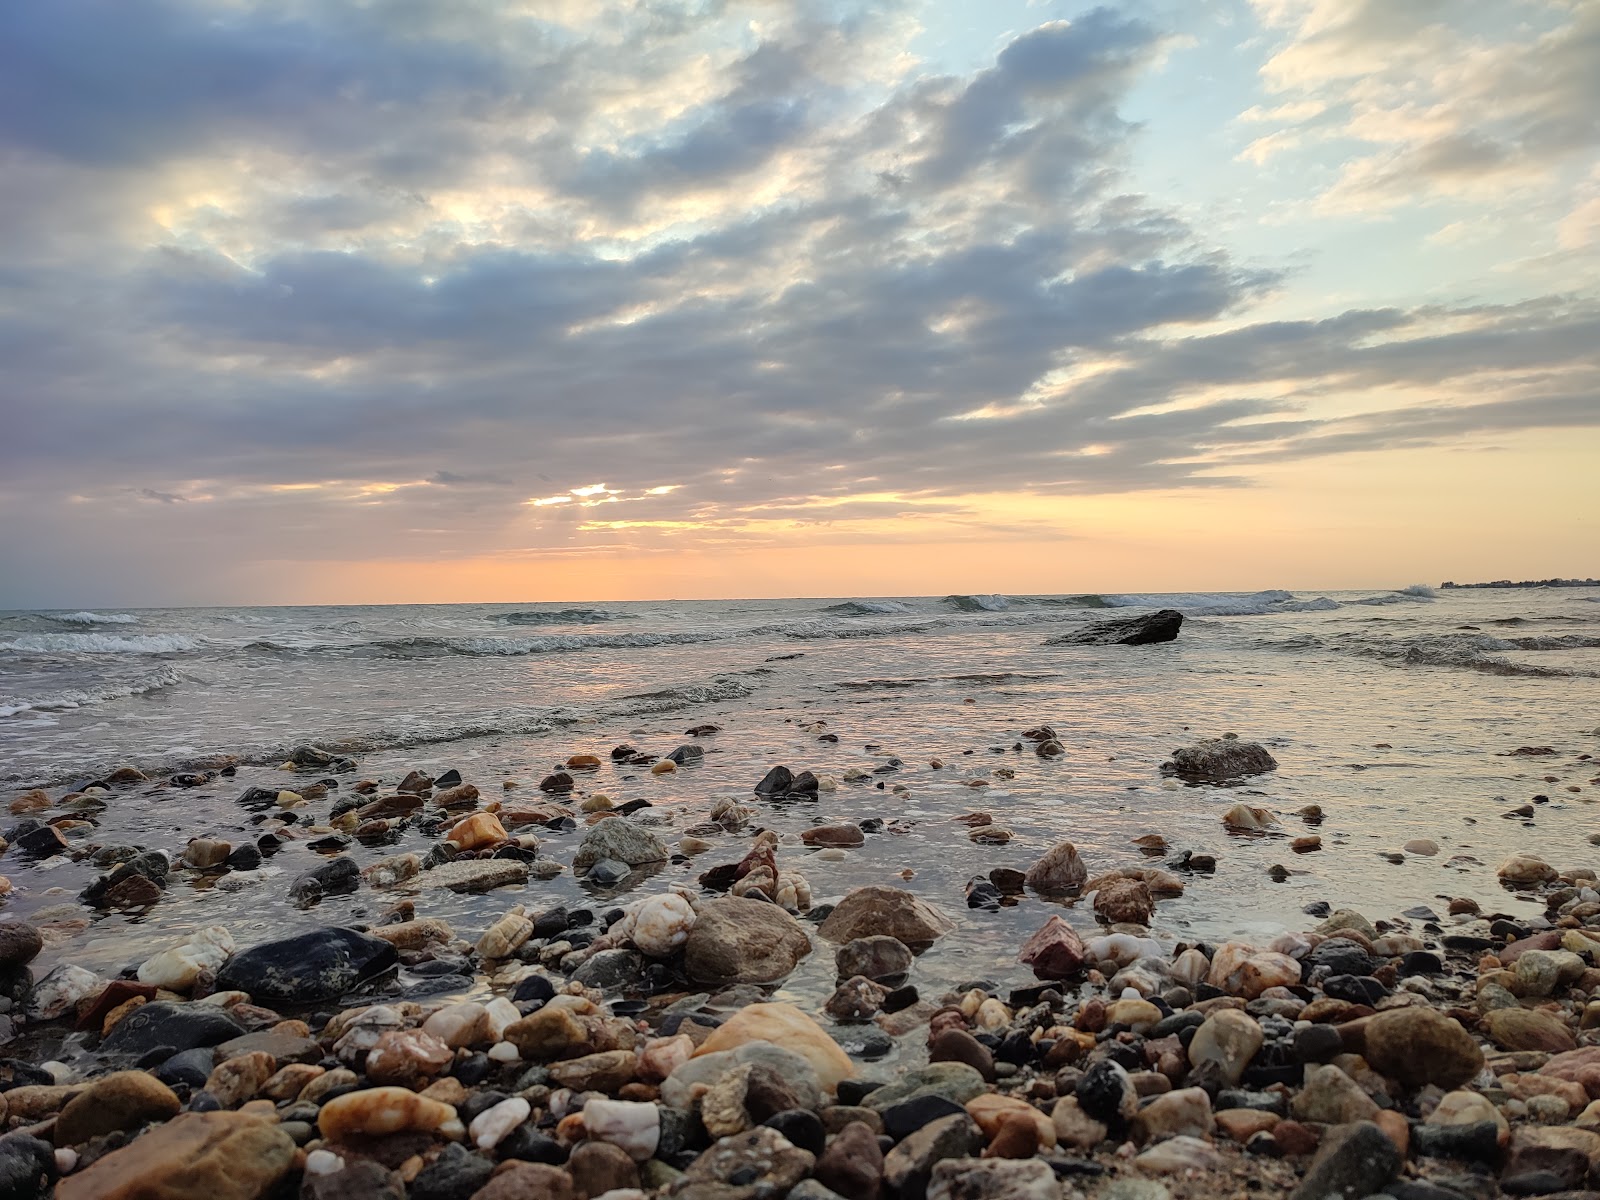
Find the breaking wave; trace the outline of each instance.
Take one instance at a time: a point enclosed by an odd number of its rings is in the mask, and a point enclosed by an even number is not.
[[[494,619],[507,624],[528,626],[551,625],[594,624],[613,621],[634,619],[633,615],[595,608],[568,608],[559,610],[537,610],[515,611],[496,615]]]
[[[913,611],[910,607],[900,602],[883,600],[863,600],[845,602],[824,607],[820,611],[831,614],[849,616],[904,614]]]
[[[609,716],[631,716],[666,713],[685,708],[746,698],[755,692],[756,686],[742,679],[730,676],[716,676],[705,683],[677,686],[656,691],[625,696],[615,703],[606,705],[603,711]]]
[[[103,614],[86,611],[64,614],[58,613],[40,614],[49,620],[62,624],[80,626],[105,624],[110,625],[121,625],[136,624],[139,618],[132,614],[117,613]]]
[[[198,639],[181,635],[144,635],[122,636],[99,633],[58,633],[54,634],[19,634],[0,644],[0,650],[31,653],[134,654],[153,654],[192,651],[200,648],[202,644]]]
[[[723,635],[715,633],[665,632],[629,634],[583,634],[522,638],[469,637],[461,638],[414,637],[376,641],[363,647],[387,656],[407,658],[449,654],[475,656],[502,657],[571,652],[592,649],[620,649],[691,644],[722,640]]]
[[[1008,597],[995,594],[973,595],[956,594],[945,597],[942,603],[959,611],[966,612],[993,612],[1004,611],[1010,607],[1011,603]]]
[[[146,694],[177,685],[186,680],[175,666],[170,665],[137,679],[119,684],[108,684],[100,688],[70,689],[37,697],[0,697],[0,718],[12,717],[25,712],[56,712],[73,710],[105,702]]]

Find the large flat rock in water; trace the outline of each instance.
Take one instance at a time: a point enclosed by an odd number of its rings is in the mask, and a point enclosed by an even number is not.
[[[1096,622],[1074,631],[1048,639],[1044,645],[1142,645],[1169,642],[1176,639],[1183,622],[1183,615],[1178,610],[1164,609],[1147,615]]]
[[[1209,739],[1175,751],[1171,760],[1162,765],[1162,771],[1193,781],[1221,781],[1269,772],[1277,769],[1279,763],[1260,743],[1246,742],[1231,736]]]
[[[408,883],[411,888],[419,890],[445,888],[458,893],[481,893],[501,886],[526,884],[530,871],[525,863],[512,859],[488,859],[446,863],[424,872]]]

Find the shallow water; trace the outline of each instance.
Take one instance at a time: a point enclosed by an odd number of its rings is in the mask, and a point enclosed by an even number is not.
[[[363,777],[387,780],[454,767],[495,800],[505,778],[523,781],[518,801],[571,753],[605,754],[622,740],[665,755],[692,725],[719,723],[702,763],[665,777],[607,763],[578,786],[652,804],[636,818],[657,824],[668,843],[727,795],[758,809],[750,830],[718,839],[711,853],[599,894],[570,876],[477,897],[425,892],[417,914],[445,917],[471,938],[515,902],[535,908],[632,898],[741,856],[754,829],[772,827],[788,840],[817,819],[886,817],[892,829],[836,856],[785,844],[779,861],[805,873],[820,904],[863,882],[903,884],[954,917],[960,926],[921,959],[915,980],[926,989],[972,977],[1021,984],[1015,949],[1057,906],[1033,897],[995,914],[965,908],[964,882],[999,865],[1024,868],[1058,839],[1076,841],[1091,871],[1146,862],[1130,839],[1155,831],[1173,846],[1217,855],[1217,873],[1190,877],[1186,895],[1159,903],[1154,928],[1167,942],[1303,926],[1302,906],[1317,899],[1387,917],[1463,894],[1506,913],[1534,910],[1497,886],[1493,866],[1512,850],[1539,854],[1561,867],[1591,865],[1600,745],[1600,591],[1449,591],[1432,600],[1387,593],[1318,594],[1178,597],[1189,618],[1177,643],[1150,647],[1044,647],[1045,638],[1107,615],[1094,599],[905,598],[839,613],[825,600],[537,606],[186,610],[0,617],[0,765],[14,791],[40,782],[52,790],[128,761],[152,774],[225,753],[247,760],[236,776],[191,791],[143,785],[113,795],[92,840],[158,847],[178,855],[189,836],[255,836],[235,798],[249,786],[319,778],[274,770],[287,748],[306,741],[354,752]],[[372,919],[391,897],[365,890],[300,911],[287,902],[288,883],[318,856],[292,843],[257,877],[174,876],[168,897],[146,917],[99,916],[81,933],[65,929],[46,955],[112,974],[200,925],[226,924],[242,946],[305,926]],[[1234,788],[1172,786],[1157,770],[1174,747],[1227,730],[1269,746],[1281,769]],[[63,858],[26,866],[11,851],[0,865],[15,887],[7,912],[42,919],[91,915],[74,898],[96,871]],[[759,802],[750,789],[775,762],[836,776],[895,755],[906,765],[884,783],[843,784],[813,805]],[[1239,798],[1279,813],[1280,834],[1230,837],[1219,814]],[[784,993],[814,1004],[832,987],[831,954],[819,949],[789,981]],[[974,846],[954,815],[982,808],[1016,835],[1007,846]],[[1018,735],[1041,722],[1056,728],[1068,754],[1042,761]],[[569,863],[583,829],[548,836],[542,852]],[[413,834],[400,846],[348,849],[359,864],[429,843]],[[1385,858],[1417,836],[1437,841],[1437,857]],[[1287,842],[1306,831],[1322,835],[1323,851],[1297,856]],[[1500,814],[1542,794],[1531,823]],[[1309,803],[1326,812],[1314,830],[1292,814]],[[823,744],[801,726],[821,720],[840,742]],[[1552,746],[1549,757],[1508,756],[1520,746]],[[1069,917],[1088,931],[1094,915],[1082,904]]]

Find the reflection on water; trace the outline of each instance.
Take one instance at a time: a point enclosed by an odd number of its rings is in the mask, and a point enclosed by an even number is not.
[[[782,834],[781,863],[804,872],[819,903],[866,882],[906,886],[955,917],[959,927],[923,956],[912,979],[928,993],[965,978],[1022,983],[1015,950],[1059,905],[1032,896],[997,912],[967,910],[964,883],[996,867],[1024,868],[1058,839],[1075,841],[1091,871],[1150,862],[1131,839],[1156,832],[1173,848],[1216,855],[1216,874],[1188,876],[1185,896],[1159,903],[1154,930],[1170,942],[1301,926],[1303,906],[1320,899],[1382,917],[1467,894],[1502,912],[1528,909],[1495,885],[1494,865],[1514,848],[1565,866],[1588,865],[1600,737],[1600,681],[1586,675],[1504,675],[1348,652],[1349,640],[1433,637],[1460,624],[1557,616],[1577,606],[1570,599],[1470,594],[1372,619],[1368,608],[1190,620],[1176,644],[1141,648],[1042,647],[1051,626],[980,611],[971,625],[870,637],[806,637],[795,660],[797,639],[782,630],[707,642],[564,654],[404,659],[239,651],[262,632],[250,624],[225,647],[177,660],[184,684],[4,726],[0,747],[12,773],[52,775],[229,750],[453,728],[482,735],[360,753],[360,775],[395,782],[409,771],[455,769],[495,800],[505,779],[521,780],[520,800],[572,753],[597,753],[606,765],[579,778],[580,789],[653,805],[635,814],[671,843],[727,795],[755,806],[757,819],[698,858],[602,891],[562,876],[474,897],[433,890],[416,894],[418,916],[442,917],[471,939],[512,905],[605,907],[737,860],[758,828]],[[260,871],[214,878],[176,871],[167,897],[147,918],[97,914],[86,931],[63,931],[39,966],[61,957],[111,975],[203,925],[225,924],[241,945],[315,925],[372,921],[403,894],[363,890],[301,910],[288,903],[289,882],[319,860],[303,843],[290,843]],[[290,777],[262,765],[201,788],[119,791],[99,816],[94,842],[159,847],[176,856],[190,836],[253,839],[257,831],[235,798],[251,785],[282,786]],[[1177,746],[1228,730],[1269,745],[1281,769],[1232,788],[1174,786],[1157,769]],[[7,912],[48,922],[87,915],[75,895],[98,872],[63,858],[26,866],[11,853],[4,862],[15,889]],[[815,804],[774,804],[754,797],[751,787],[776,762],[837,778],[899,757],[902,770],[822,793]],[[663,777],[609,762],[608,749],[623,740],[664,755],[702,722],[721,724],[701,763]],[[818,852],[798,844],[798,832],[816,821],[886,819],[860,849]],[[833,987],[832,949],[821,944],[783,988],[788,996],[816,1003]],[[334,619],[321,609],[317,628],[275,615],[278,639],[371,638],[370,622]],[[1240,799],[1278,813],[1280,833],[1247,838],[1226,835],[1220,813]],[[975,845],[956,815],[983,809],[1014,835],[1006,845]],[[808,614],[818,601],[758,605],[738,618],[754,631]],[[1288,840],[1310,830],[1294,812],[1313,803],[1324,809],[1320,853],[1293,854]],[[1561,670],[1586,666],[1591,649],[1505,651]],[[1043,722],[1055,728],[1068,753],[1041,760],[1019,734]],[[585,829],[540,833],[543,853],[569,864]],[[640,617],[641,628],[715,629],[718,616]],[[475,637],[484,619],[444,613],[439,619],[405,618],[434,637],[442,620]],[[360,865],[429,843],[414,833],[399,845],[347,849]],[[1437,841],[1437,857],[1387,858],[1411,838]],[[1064,906],[1067,918],[1087,930],[1095,923],[1089,905]],[[1501,816],[1540,795],[1531,823]],[[1506,757],[1522,745],[1555,747],[1552,757]],[[1076,623],[1094,615],[1056,608],[1050,619]],[[822,742],[805,726],[820,720],[839,742]],[[324,818],[338,792],[308,810]],[[646,708],[628,697],[666,692]],[[906,620],[895,614],[830,620]]]

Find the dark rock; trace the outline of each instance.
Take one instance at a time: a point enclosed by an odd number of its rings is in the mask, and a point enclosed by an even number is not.
[[[988,1081],[993,1081],[995,1075],[993,1054],[965,1029],[944,1029],[929,1042],[929,1058],[931,1062],[962,1062],[974,1068]]]
[[[1177,638],[1184,619],[1178,610],[1164,609],[1148,615],[1094,622],[1078,630],[1045,640],[1045,645],[1143,645],[1170,642]]]
[[[589,958],[572,973],[571,980],[604,992],[618,992],[638,984],[645,964],[643,955],[628,949],[601,950]]]
[[[1335,1027],[1324,1024],[1312,1024],[1296,1030],[1293,1036],[1293,1050],[1296,1060],[1301,1063],[1325,1063],[1344,1052],[1343,1039]]]
[[[1125,1068],[1109,1059],[1102,1059],[1087,1070],[1076,1086],[1075,1095],[1082,1110],[1093,1119],[1114,1127],[1118,1126],[1136,1111],[1138,1100],[1134,1087]]]
[[[862,1122],[854,1121],[844,1126],[818,1158],[813,1173],[814,1179],[847,1200],[878,1200],[881,1192],[884,1163],[883,1151],[869,1126]]]
[[[299,1194],[300,1200],[404,1200],[406,1193],[397,1176],[379,1163],[370,1159],[353,1159],[341,1169],[324,1175],[305,1174]]]
[[[704,748],[698,745],[689,744],[680,746],[665,757],[679,766],[683,766],[692,762],[697,763],[704,758]]]
[[[601,859],[590,866],[583,876],[585,881],[602,886],[612,886],[625,880],[632,872],[632,868],[626,864],[614,859]]]
[[[257,846],[247,843],[236,848],[229,854],[225,862],[229,868],[240,871],[249,870],[254,870],[260,867],[263,861],[263,854]]]
[[[141,1056],[156,1047],[170,1047],[167,1057],[180,1051],[212,1046],[239,1036],[247,1031],[230,1015],[220,1008],[205,1005],[150,1002],[140,1007],[119,1021],[99,1047],[102,1054]]]
[[[1411,1143],[1414,1152],[1419,1155],[1450,1158],[1474,1162],[1497,1162],[1502,1155],[1498,1123],[1491,1119],[1470,1124],[1434,1125],[1420,1124],[1413,1127]]]
[[[821,1155],[824,1150],[826,1135],[820,1118],[808,1109],[796,1108],[778,1112],[765,1119],[762,1124],[779,1132],[792,1144],[815,1155]]]
[[[297,877],[290,887],[290,897],[300,903],[311,903],[327,895],[347,894],[358,889],[360,882],[359,868],[353,859],[341,856],[320,864]]]
[[[1353,942],[1340,938],[1335,938],[1320,944],[1307,955],[1304,961],[1309,968],[1324,967],[1334,976],[1345,975],[1367,976],[1371,974],[1377,964],[1367,952]]]
[[[924,1093],[884,1109],[881,1114],[885,1131],[895,1142],[902,1141],[912,1133],[934,1121],[966,1111],[963,1106],[944,1096],[934,1093]]]
[[[794,778],[788,767],[779,765],[772,768],[754,787],[756,794],[765,796],[782,795],[788,793]]]
[[[1333,999],[1345,1001],[1349,1003],[1373,1006],[1389,994],[1389,989],[1372,976],[1334,975],[1323,982],[1322,989],[1325,995]]]
[[[12,840],[12,848],[22,855],[37,858],[46,858],[65,852],[69,847],[67,840],[54,826],[42,825],[37,828],[29,830]]]
[[[1329,1128],[1300,1185],[1291,1195],[1291,1200],[1327,1200],[1331,1197],[1352,1200],[1379,1192],[1400,1173],[1402,1158],[1397,1147],[1375,1123],[1363,1121]]]
[[[219,990],[245,990],[257,1004],[302,1005],[337,999],[347,991],[393,967],[399,959],[395,948],[389,943],[348,928],[329,927],[261,944],[235,955],[220,970],[217,983]]]
[[[559,1166],[567,1160],[569,1150],[557,1140],[530,1123],[525,1123],[512,1131],[495,1147],[500,1158]]]
[[[495,1167],[493,1160],[467,1150],[459,1144],[449,1142],[433,1163],[426,1167],[409,1186],[410,1200],[467,1200],[487,1182]]]
[[[215,1063],[215,1053],[212,1047],[202,1046],[180,1052],[163,1061],[154,1071],[155,1077],[170,1086],[184,1085],[195,1091],[203,1088]]]
[[[1268,772],[1277,769],[1277,762],[1263,746],[1229,737],[1201,741],[1195,745],[1175,751],[1172,760],[1162,765],[1162,771],[1193,781],[1221,781]]]
[[[840,1081],[837,1087],[837,1097],[840,1104],[848,1106],[859,1106],[866,1097],[883,1086],[882,1081],[863,1079],[845,1079]]]
[[[911,969],[914,959],[912,951],[896,938],[882,934],[851,940],[836,951],[835,958],[838,978],[842,980],[860,975],[880,982],[902,979]]]
[[[513,1001],[520,1004],[531,1002],[541,1004],[549,1001],[555,994],[556,989],[553,981],[544,975],[534,974],[526,977],[519,982],[512,996]]]
[[[0,1138],[0,1198],[7,1200],[43,1200],[51,1194],[58,1173],[54,1148],[49,1142],[25,1133],[15,1132]]]
[[[573,777],[565,771],[558,771],[542,779],[538,786],[541,791],[553,794],[564,794],[572,791],[575,785]]]
[[[43,937],[35,927],[20,921],[6,920],[0,922],[0,971],[13,971],[24,966],[33,960],[43,948]]]

